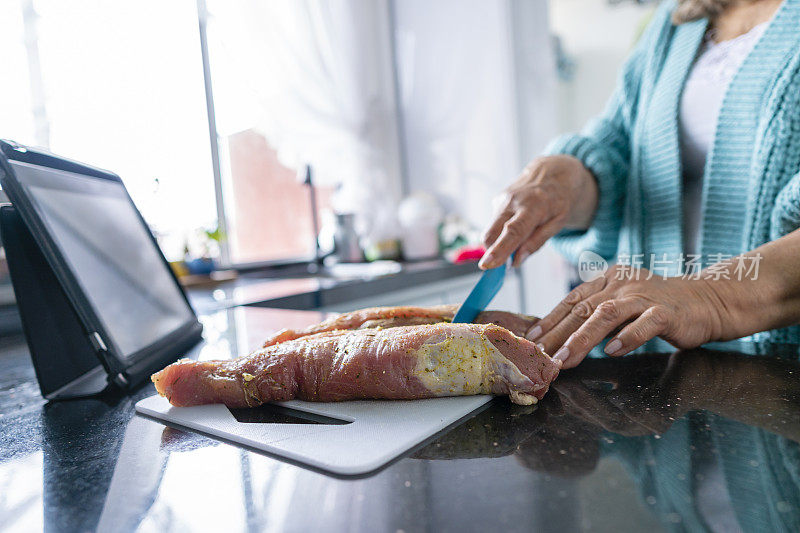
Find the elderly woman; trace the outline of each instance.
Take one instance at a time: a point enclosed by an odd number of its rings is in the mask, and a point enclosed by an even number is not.
[[[619,84],[604,113],[580,134],[558,138],[543,156],[533,160],[507,192],[505,204],[485,234],[487,252],[481,262],[482,269],[498,266],[514,252],[517,265],[552,237],[555,247],[574,263],[589,251],[617,263],[602,276],[577,287],[526,334],[570,368],[578,364],[592,348],[610,336],[604,352],[621,356],[657,336],[680,348],[753,335],[767,341],[800,343],[800,190],[800,0],[681,0],[664,2],[623,68]]]

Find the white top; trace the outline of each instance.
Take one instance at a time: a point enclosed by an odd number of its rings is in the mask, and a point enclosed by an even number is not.
[[[699,237],[701,216],[702,182],[707,155],[711,149],[715,135],[719,111],[729,84],[752,49],[767,27],[768,21],[753,27],[749,32],[730,40],[717,43],[707,37],[701,48],[686,81],[681,98],[679,117],[681,154],[683,170],[683,195],[684,217],[683,230],[684,252],[688,254],[699,253]]]

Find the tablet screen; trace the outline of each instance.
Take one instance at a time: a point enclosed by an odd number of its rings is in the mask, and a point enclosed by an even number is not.
[[[194,314],[184,298],[121,183],[114,181],[13,161],[9,162],[51,236],[122,357],[127,358],[194,319]]]

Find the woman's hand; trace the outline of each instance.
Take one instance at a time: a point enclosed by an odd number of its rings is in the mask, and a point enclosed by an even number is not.
[[[631,267],[614,266],[603,276],[577,287],[545,317],[535,324],[527,334],[527,338],[542,344],[548,353],[558,348],[553,358],[562,360],[564,368],[571,368],[579,364],[591,349],[612,333],[618,332],[605,346],[605,352],[612,356],[624,355],[657,335],[678,348],[691,348],[724,337],[723,305],[712,280],[696,279],[651,277],[649,271],[642,269],[631,271]]]
[[[518,266],[530,255],[541,247],[546,241],[564,228],[585,229],[591,223],[597,203],[598,189],[595,179],[579,160],[571,156],[555,155],[536,158],[524,170],[516,182],[507,189],[501,210],[484,235],[484,240],[487,250],[478,266],[485,269],[501,266],[515,250],[514,266]]]
[[[545,351],[559,350],[553,355],[564,363],[562,368],[570,368],[579,364],[590,350],[608,336],[617,332],[604,348],[607,355],[618,356],[630,352],[657,335],[679,348],[692,348],[708,342],[736,339],[758,332],[800,324],[800,276],[796,267],[800,246],[800,228],[789,234],[746,253],[708,267],[695,278],[670,278],[652,277],[646,269],[633,269],[628,265],[615,265],[603,276],[577,287],[545,317],[535,324],[526,334],[527,338],[543,344]],[[742,264],[749,267],[743,277],[737,269]]]

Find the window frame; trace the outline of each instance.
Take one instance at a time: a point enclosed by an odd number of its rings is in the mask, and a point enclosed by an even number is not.
[[[211,70],[207,31],[207,26],[209,15],[206,0],[197,0],[197,6],[198,26],[200,37],[199,41],[201,50],[203,75],[212,165],[212,171],[214,182],[217,217],[217,224],[223,235],[227,235],[229,227],[225,202],[222,164],[218,130],[216,120],[216,106],[213,93],[213,80]],[[283,268],[302,265],[321,264],[322,258],[319,254],[319,247],[315,248],[315,254],[279,259],[247,262],[231,262],[230,244],[224,238],[220,243],[220,265],[224,268],[231,268],[241,272],[253,272]],[[309,192],[316,209],[316,195],[311,188]]]

